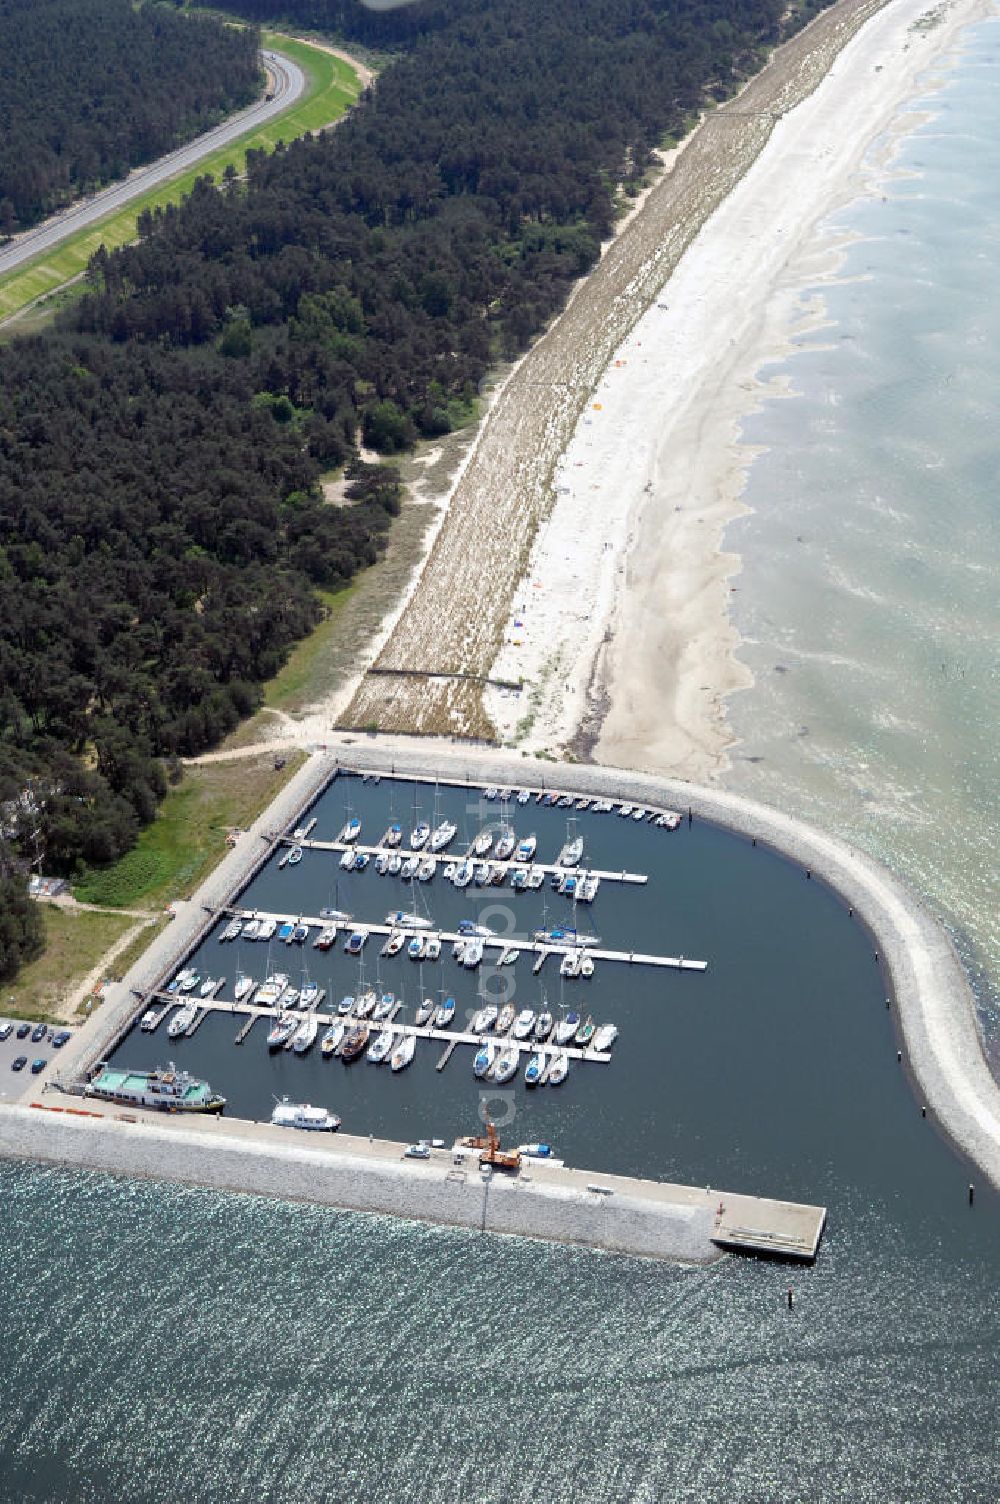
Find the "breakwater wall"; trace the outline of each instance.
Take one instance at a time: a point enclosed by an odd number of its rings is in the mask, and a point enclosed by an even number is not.
[[[719,1258],[725,1246],[809,1259],[815,1255],[825,1220],[825,1210],[736,1194],[561,1168],[527,1167],[516,1177],[482,1174],[473,1155],[457,1166],[450,1151],[437,1151],[428,1162],[405,1159],[401,1143],[302,1133],[239,1121],[163,1119],[151,1114],[92,1111],[0,1106],[0,1155],[9,1158],[233,1190],[453,1226],[475,1232],[523,1236],[655,1259],[704,1263]]]
[[[805,876],[825,882],[870,932],[874,950],[888,977],[888,991],[917,1099],[953,1144],[966,1154],[995,1187],[1000,1189],[1000,1090],[986,1062],[975,1018],[975,1002],[966,972],[944,927],[888,869],[840,839],[769,806],[717,789],[668,778],[590,764],[563,764],[513,755],[481,745],[342,736],[330,747],[341,768],[467,783],[560,790],[672,809],[718,824],[774,851],[800,866]]]

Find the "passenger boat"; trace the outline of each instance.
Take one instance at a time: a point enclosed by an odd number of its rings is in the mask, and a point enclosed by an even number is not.
[[[400,930],[392,930],[390,934],[383,945],[381,953],[387,957],[391,957],[395,955],[402,949],[406,938],[404,933]]]
[[[298,845],[294,845],[289,850],[287,856],[287,865],[296,865],[301,862],[303,855],[303,851],[302,847]]]
[[[322,928],[313,943],[314,948],[324,951],[330,950],[335,941],[337,932],[337,928],[336,924],[328,924]]]
[[[252,918],[244,923],[242,927],[242,938],[248,940],[254,940],[260,938],[260,929],[261,923],[257,918]]]
[[[618,1028],[613,1025],[602,1025],[596,1029],[592,1042],[592,1047],[595,1051],[604,1052],[610,1050],[618,1036]]]
[[[471,1022],[471,1032],[475,1034],[483,1034],[491,1028],[498,1016],[497,1004],[489,1003],[480,1008],[474,1015]]]
[[[430,850],[435,853],[444,850],[454,837],[457,831],[457,826],[451,821],[443,820],[434,830],[430,837]]]
[[[397,1073],[410,1065],[414,1057],[416,1044],[416,1037],[411,1034],[404,1034],[392,1054],[390,1063],[392,1072]]]
[[[410,939],[407,949],[410,960],[419,960],[423,959],[425,948],[425,938],[421,935],[417,935]]]
[[[510,860],[517,843],[516,833],[511,826],[505,826],[495,844],[494,855],[497,860],[503,862]]]
[[[419,870],[421,858],[416,855],[410,855],[403,861],[401,866],[400,875],[403,879],[408,881],[416,876]]]
[[[396,1002],[393,992],[386,992],[380,996],[373,1011],[373,1019],[376,1021],[381,1021],[389,1017],[393,1010]]]
[[[428,961],[435,961],[440,957],[441,947],[441,942],[438,936],[434,935],[427,938],[424,954],[424,959]]]
[[[576,1032],[575,1039],[576,1045],[584,1049],[589,1046],[596,1032],[592,1018],[588,1016],[585,1021],[580,1024]]]
[[[114,1067],[100,1061],[84,1088],[84,1095],[128,1106],[170,1112],[222,1113],[227,1099],[212,1091],[208,1083],[173,1065],[149,1071],[134,1071]]]
[[[343,852],[340,861],[340,867],[346,871],[353,871],[357,855],[353,848],[349,848]]]
[[[567,1045],[572,1041],[580,1024],[580,1014],[570,1009],[556,1025],[555,1036],[556,1043],[560,1045]]]
[[[268,918],[260,921],[256,934],[256,938],[261,941],[268,941],[275,935],[277,928],[277,921],[273,918]]]
[[[341,1047],[341,1059],[346,1063],[350,1063],[361,1055],[367,1045],[369,1037],[369,1027],[367,1023],[361,1022],[350,1029]]]
[[[484,943],[481,937],[473,937],[465,944],[462,960],[463,966],[469,969],[475,969],[482,961],[484,950]]]
[[[231,941],[237,938],[241,933],[243,922],[241,918],[233,918],[227,925],[220,937],[220,942]]]
[[[492,829],[485,826],[477,835],[472,843],[471,854],[476,857],[485,857],[492,848],[494,837]]]
[[[493,1040],[486,1040],[475,1054],[473,1062],[473,1071],[477,1079],[483,1079],[492,1066],[496,1055],[496,1046]]]
[[[495,1028],[498,1035],[506,1035],[511,1028],[517,1015],[517,1011],[514,1004],[508,1002],[501,1007],[496,1022]]]
[[[454,1018],[456,1009],[456,1000],[452,997],[447,997],[437,1008],[434,1015],[434,1026],[439,1029],[446,1029]]]
[[[356,999],[355,1009],[356,1015],[360,1020],[373,1016],[377,1002],[377,998],[374,990],[368,989]]]
[[[293,1104],[285,1096],[273,1109],[271,1120],[272,1125],[308,1131],[336,1131],[341,1125],[341,1118],[325,1109],[312,1106],[308,1104]]]
[[[426,846],[431,834],[431,829],[429,825],[426,821],[420,821],[411,832],[410,845],[412,851],[420,851]]]
[[[518,1014],[512,1029],[512,1037],[518,1039],[527,1039],[532,1032],[536,1021],[536,1012],[530,1008],[523,1008]]]
[[[386,915],[385,923],[394,929],[411,930],[424,930],[433,928],[433,921],[414,911],[395,911]]]
[[[274,1020],[267,1036],[267,1045],[269,1050],[274,1051],[283,1047],[291,1038],[299,1026],[301,1020],[293,1013],[281,1013]]]
[[[286,920],[282,922],[277,931],[277,938],[279,942],[290,943],[295,926],[294,921],[290,920]]]
[[[342,828],[338,836],[338,841],[345,843],[353,843],[359,838],[361,830],[361,822],[359,818],[355,817],[349,819]]]
[[[394,822],[389,826],[384,834],[380,844],[384,847],[393,848],[397,847],[401,844],[402,838],[402,828],[400,824]]]
[[[435,875],[437,864],[432,857],[427,857],[421,862],[417,872],[417,877],[419,881],[426,882],[432,879]]]
[[[369,1063],[381,1064],[392,1051],[395,1040],[395,1032],[390,1026],[381,1030],[369,1046],[367,1056]]]
[[[271,1007],[277,1004],[278,1000],[285,991],[288,984],[287,974],[279,973],[270,974],[257,990],[253,999],[255,1005],[263,1007]]]
[[[552,1032],[554,1024],[554,1019],[552,1013],[546,1009],[539,1013],[534,1026],[534,1034],[537,1041],[542,1042],[547,1040]]]
[[[314,1013],[310,1012],[302,1020],[291,1039],[291,1049],[298,1054],[306,1054],[315,1044],[318,1032],[318,1021]]]
[[[547,1057],[545,1051],[539,1050],[532,1055],[525,1070],[525,1086],[533,1087],[539,1084],[547,1062]]]
[[[415,1023],[417,1027],[422,1027],[426,1025],[431,1018],[435,1011],[436,1005],[432,998],[425,998],[419,1005],[416,1010],[415,1017]]]
[[[511,1079],[517,1072],[520,1060],[520,1052],[516,1047],[507,1046],[498,1053],[493,1069],[493,1079],[497,1084],[502,1084]]]
[[[569,1057],[565,1051],[560,1051],[554,1055],[550,1064],[547,1080],[547,1085],[554,1086],[562,1084],[567,1077],[569,1066]]]
[[[321,1052],[324,1058],[328,1058],[334,1054],[343,1041],[347,1028],[346,1024],[342,1021],[336,1021],[330,1025],[324,1033],[321,1040]]]
[[[169,1022],[167,1031],[169,1038],[177,1038],[183,1035],[194,1020],[197,1012],[197,1005],[193,1002],[188,1002],[177,1010]]]
[[[368,937],[367,931],[360,930],[352,931],[344,947],[345,951],[349,954],[354,955],[360,954]]]

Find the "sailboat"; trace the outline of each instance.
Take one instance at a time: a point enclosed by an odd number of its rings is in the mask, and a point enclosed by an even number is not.
[[[556,860],[556,865],[560,867],[574,867],[578,865],[583,853],[583,837],[576,833],[576,820],[571,817],[567,822],[567,838]]]
[[[328,1058],[333,1055],[342,1043],[346,1033],[347,1026],[343,1020],[337,1020],[329,1026],[322,1037],[321,1044],[321,1052],[324,1058]]]
[[[474,1074],[478,1079],[482,1079],[492,1067],[496,1054],[496,1043],[492,1040],[485,1040],[474,1057],[473,1066]]]
[[[309,1051],[315,1043],[318,1032],[318,1021],[314,1012],[308,1012],[291,1038],[291,1047],[296,1054],[303,1054]]]
[[[416,1043],[415,1035],[405,1033],[391,1057],[391,1069],[393,1073],[397,1073],[407,1067],[413,1061]]]

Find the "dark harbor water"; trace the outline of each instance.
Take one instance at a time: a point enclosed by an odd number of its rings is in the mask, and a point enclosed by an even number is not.
[[[813,1270],[732,1258],[700,1271],[244,1197],[0,1165],[4,1364],[0,1374],[0,1500],[199,1500],[641,1501],[806,1499],[991,1501],[1000,1496],[997,1450],[1000,1206],[982,1187],[967,1206],[968,1169],[922,1117],[899,1065],[883,984],[866,935],[831,895],[785,860],[703,824],[669,834],[609,816],[580,816],[594,865],[650,872],[646,889],[603,885],[589,919],[607,945],[705,957],[705,976],[601,965],[591,982],[566,983],[565,1000],[621,1027],[611,1065],[578,1066],[560,1090],[514,1088],[508,1138],[548,1138],[574,1163],[819,1201],[830,1206],[829,1227]],[[414,1067],[394,1079],[382,1068],[267,1055],[262,1032],[237,1049],[228,1015],[176,1047],[177,1059],[207,1073],[240,1113],[264,1117],[276,1090],[335,1106],[351,1129],[409,1137],[468,1128],[479,1103],[466,1049],[436,1074],[439,1046],[421,1041]],[[288,914],[332,902],[374,920],[404,901],[404,889],[372,872],[344,880],[332,854],[314,854],[284,873],[266,869],[251,899]],[[409,827],[412,793],[340,779],[317,809],[317,836],[340,829],[347,799],[376,837],[394,813]],[[499,903],[527,930],[542,908],[538,897],[453,892],[439,877],[418,892],[442,925]],[[543,859],[562,844],[564,813],[514,807],[518,831],[536,830]],[[357,982],[356,966],[339,949],[317,968],[317,952],[296,953],[337,997]],[[415,1000],[418,967],[401,959],[381,963],[381,985]],[[443,986],[470,1007],[477,982],[449,961],[426,990]],[[440,807],[474,835],[480,815],[464,791],[442,791]],[[518,1000],[533,1006],[539,987],[523,957],[514,969]],[[207,969],[235,974],[236,950],[211,939]],[[141,1036],[130,1036],[119,1055],[142,1064]],[[548,896],[550,919],[567,916],[563,899]],[[421,815],[433,819],[433,791],[421,796]],[[375,940],[366,951],[366,976],[374,981]],[[263,974],[267,948],[245,968]],[[547,998],[560,1002],[552,966]]]

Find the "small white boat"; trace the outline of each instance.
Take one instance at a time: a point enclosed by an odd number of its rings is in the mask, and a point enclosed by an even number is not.
[[[631,816],[633,806],[628,803],[621,803],[618,810],[619,816],[627,818]]]
[[[494,786],[487,786],[484,791],[484,797],[488,800],[495,800],[498,796],[498,789]]]
[[[260,934],[261,922],[257,919],[253,918],[245,922],[242,927],[242,939],[254,940],[262,938]]]
[[[407,947],[407,951],[410,959],[418,961],[423,959],[425,950],[425,937],[422,935],[416,935],[411,938]]]
[[[457,866],[454,876],[452,880],[454,885],[459,888],[467,887],[474,874],[474,865],[468,858]]]
[[[595,964],[593,959],[588,952],[584,951],[580,956],[579,965],[579,975],[584,978],[589,978],[593,976],[595,968]]]
[[[406,939],[404,932],[395,928],[387,938],[381,950],[381,954],[387,957],[391,957],[397,954],[402,948]]]
[[[431,1149],[429,1145],[419,1143],[409,1145],[404,1151],[404,1157],[411,1159],[428,1160],[431,1155]]]
[[[597,873],[591,872],[582,877],[578,890],[577,896],[580,901],[587,902],[592,902],[596,896],[600,885],[600,878]]]
[[[553,1014],[546,1009],[539,1013],[534,1026],[534,1036],[540,1042],[546,1041],[552,1032],[554,1024]]]
[[[547,1060],[546,1052],[538,1049],[531,1057],[525,1070],[525,1084],[530,1087],[537,1086],[540,1082],[546,1066]]]
[[[320,990],[318,985],[308,981],[301,990],[299,1000],[299,1008],[304,1009],[311,1008],[318,998]]]
[[[434,1015],[434,1026],[439,1029],[446,1029],[454,1018],[457,1003],[453,997],[447,997],[437,1008]]]
[[[395,929],[410,930],[430,930],[433,926],[433,921],[413,911],[394,911],[386,916],[386,924]]]
[[[437,852],[443,850],[453,839],[457,831],[457,825],[445,819],[435,829],[430,837],[430,851]]]
[[[435,875],[437,864],[433,858],[427,857],[421,862],[417,872],[417,877],[419,881],[424,882],[430,881]]]
[[[347,872],[353,870],[355,864],[357,853],[351,848],[347,848],[343,853],[340,859],[340,867]]]
[[[387,1019],[393,1011],[396,1002],[395,995],[391,992],[386,992],[380,996],[372,1014],[373,1020],[380,1021]]]
[[[140,1029],[146,1032],[151,1032],[157,1025],[159,1021],[159,1013],[155,1010],[149,1008],[143,1015],[140,1022]]]
[[[474,839],[471,850],[471,854],[476,857],[485,857],[492,848],[494,837],[493,830],[485,826]]]
[[[335,941],[337,932],[337,928],[336,924],[328,924],[322,928],[313,943],[313,947],[322,951],[330,950]]]
[[[408,881],[416,876],[419,870],[421,862],[421,858],[417,855],[409,855],[402,863],[400,875],[403,879]]]
[[[369,1063],[381,1064],[392,1051],[395,1040],[395,1031],[390,1027],[386,1027],[379,1032],[368,1048],[367,1057]]]
[[[555,1042],[560,1045],[567,1045],[573,1039],[580,1024],[580,1014],[571,1010],[557,1022],[555,1033]]]
[[[389,853],[383,850],[378,853],[375,860],[375,870],[380,875],[385,875],[387,871],[389,860]]]
[[[497,840],[494,850],[495,858],[499,861],[504,862],[509,861],[515,849],[517,842],[516,834],[512,827],[506,826]]]
[[[511,1029],[516,1017],[516,1009],[513,1003],[506,1003],[501,1008],[496,1023],[496,1031],[498,1035],[505,1035]]]
[[[482,1007],[475,1013],[471,1022],[471,1032],[475,1034],[484,1034],[494,1025],[498,1015],[497,1005],[491,1003]]]
[[[321,1052],[324,1058],[328,1058],[336,1052],[342,1042],[346,1032],[347,1026],[344,1021],[338,1020],[330,1025],[322,1036],[321,1043]]]
[[[590,1046],[594,1051],[603,1052],[610,1050],[618,1036],[618,1028],[613,1025],[601,1025],[595,1032]]]
[[[373,989],[369,989],[357,998],[355,1005],[356,1016],[360,1019],[364,1019],[373,1016],[378,999]]]
[[[295,1008],[298,1005],[300,996],[299,989],[290,986],[286,991],[282,1000],[282,1006],[287,1009]]]
[[[352,932],[344,946],[345,951],[349,954],[354,955],[359,955],[368,937],[367,931],[357,930]]]
[[[253,999],[255,1005],[265,1007],[271,1007],[277,1004],[278,1000],[285,991],[288,984],[287,974],[279,973],[270,974],[257,990]]]
[[[190,1002],[179,1008],[169,1022],[167,1031],[170,1038],[177,1038],[184,1034],[195,1018],[197,1011],[196,1003]]]
[[[639,807],[633,810],[631,817],[634,821],[639,822],[645,820],[648,811],[643,807]]]
[[[531,796],[529,790],[521,789],[517,795],[517,803],[521,805],[526,805],[530,800]]]
[[[298,845],[292,846],[287,855],[287,865],[296,865],[301,862],[303,855],[303,851],[302,847]]]
[[[425,998],[416,1009],[415,1018],[415,1023],[417,1027],[422,1027],[426,1025],[435,1011],[436,1005],[433,999],[429,998]]]
[[[481,887],[487,885],[491,879],[491,864],[484,861],[474,863],[474,881],[476,885]]]
[[[606,814],[611,812],[613,808],[612,801],[604,799],[595,801],[592,806],[592,813]]]
[[[510,965],[516,963],[520,955],[520,950],[514,947],[506,947],[501,954],[498,965]]]
[[[497,1084],[502,1084],[511,1079],[517,1072],[520,1060],[520,1051],[515,1047],[507,1047],[499,1052],[493,1067],[493,1079]]]
[[[563,867],[574,867],[579,863],[583,852],[583,836],[576,836],[567,840],[559,854],[556,865]]]
[[[243,921],[238,918],[233,918],[227,925],[220,937],[220,941],[224,942],[233,940],[239,936],[242,929]]]
[[[410,846],[412,851],[417,851],[421,850],[426,846],[431,834],[431,829],[429,825],[426,821],[420,821],[411,833]]]
[[[393,848],[400,846],[402,838],[402,828],[398,823],[394,823],[389,826],[384,834],[380,844],[384,847]]]
[[[197,970],[191,969],[185,973],[181,973],[178,982],[178,991],[182,993],[189,993],[201,982],[201,975]]]
[[[253,978],[241,973],[238,977],[234,986],[234,999],[238,1002],[248,995],[247,994],[253,990],[255,983]]]
[[[337,1011],[339,1015],[345,1017],[351,1014],[355,1005],[355,999],[353,995],[345,995],[339,1002]]]
[[[569,1067],[569,1058],[565,1051],[560,1051],[552,1057],[547,1078],[547,1084],[551,1086],[560,1085],[565,1080]]]
[[[576,801],[575,808],[579,811],[586,810],[590,807],[592,800],[588,797],[581,797]]]
[[[580,974],[581,956],[580,951],[570,950],[564,955],[560,966],[560,975],[567,978],[575,978]]]
[[[516,860],[520,863],[530,863],[534,858],[537,848],[537,836],[533,833],[519,841],[516,851]]]
[[[474,1056],[473,1067],[474,1074],[477,1079],[482,1079],[490,1070],[494,1062],[496,1054],[496,1046],[493,1040],[486,1040]]]
[[[348,820],[342,828],[338,837],[339,841],[345,843],[351,843],[356,841],[360,835],[361,829],[361,823],[360,819],[355,817]]]
[[[427,938],[424,953],[424,959],[428,961],[435,961],[440,958],[441,946],[441,942],[439,937],[435,935]]]
[[[529,872],[527,887],[531,890],[538,890],[543,886],[545,878],[544,870],[538,868],[534,868]]]
[[[410,1065],[414,1057],[416,1044],[416,1037],[411,1034],[404,1034],[401,1040],[392,1054],[390,1063],[392,1072],[397,1073]]]
[[[214,978],[210,977],[200,986],[199,993],[202,998],[208,998],[217,988],[221,988],[224,984],[225,978]]]
[[[267,1035],[267,1045],[269,1050],[274,1051],[283,1047],[291,1038],[299,1026],[301,1020],[293,1013],[281,1013],[275,1019]]]
[[[391,876],[399,876],[401,872],[403,860],[399,852],[394,852],[387,864],[387,874]]]
[[[462,965],[469,969],[474,969],[482,962],[484,950],[484,941],[478,937],[473,937],[466,942],[462,957]]]
[[[325,1109],[314,1107],[309,1104],[293,1104],[286,1097],[274,1107],[271,1120],[272,1125],[309,1131],[335,1131],[341,1126],[341,1118]]]
[[[561,808],[571,808],[574,803],[574,797],[568,794],[560,795],[556,802],[556,807]]]
[[[264,920],[259,921],[259,925],[256,938],[261,941],[268,941],[275,935],[277,928],[277,921],[273,918],[269,918]]]
[[[527,1039],[535,1026],[536,1014],[532,1008],[523,1008],[518,1014],[512,1029],[512,1036],[517,1039]]]
[[[305,1054],[314,1046],[318,1032],[318,1021],[314,1013],[310,1012],[303,1019],[291,1039],[291,1047],[296,1054]]]

